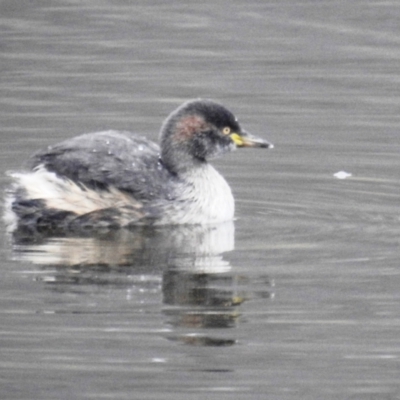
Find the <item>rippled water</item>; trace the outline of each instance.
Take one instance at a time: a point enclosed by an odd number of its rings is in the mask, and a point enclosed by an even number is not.
[[[221,1],[200,3],[143,1],[139,2],[13,1],[0,1],[1,44],[0,85],[1,96],[0,181],[3,191],[9,182],[4,172],[19,168],[30,152],[76,134],[110,128],[134,130],[156,140],[161,122],[180,102],[195,97],[211,97],[229,106],[248,130],[268,139],[276,145],[272,151],[241,150],[215,163],[227,178],[236,196],[237,220],[232,224],[203,228],[145,229],[54,237],[20,234],[13,237],[2,230],[0,296],[0,398],[5,399],[203,399],[396,399],[400,397],[399,372],[400,368],[399,172],[400,168],[399,115],[400,5],[393,1],[293,1],[259,2]],[[353,174],[345,179],[333,177],[339,170]]]

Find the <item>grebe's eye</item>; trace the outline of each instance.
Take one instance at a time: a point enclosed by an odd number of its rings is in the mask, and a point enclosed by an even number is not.
[[[231,131],[230,127],[226,127],[222,129],[224,130],[222,131],[224,135],[228,135],[232,132]]]

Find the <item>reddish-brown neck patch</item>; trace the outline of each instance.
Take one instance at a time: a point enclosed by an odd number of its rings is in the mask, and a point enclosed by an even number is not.
[[[176,140],[183,141],[190,139],[195,133],[208,130],[210,127],[202,117],[194,115],[183,117],[176,125],[176,130],[174,136]]]

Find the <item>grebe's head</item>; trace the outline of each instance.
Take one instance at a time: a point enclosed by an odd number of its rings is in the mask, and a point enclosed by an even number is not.
[[[236,117],[223,106],[213,101],[200,99],[187,102],[171,113],[164,123],[161,130],[161,158],[164,164],[172,171],[176,173],[190,169],[213,158],[240,147],[272,148],[273,145],[262,139],[251,135],[241,128]]]

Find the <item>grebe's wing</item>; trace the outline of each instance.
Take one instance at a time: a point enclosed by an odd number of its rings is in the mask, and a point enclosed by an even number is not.
[[[122,131],[106,131],[81,135],[57,144],[35,154],[32,158],[29,166],[33,169],[43,167],[56,174],[92,189],[105,190],[111,187],[131,193],[137,200],[149,200],[153,198],[170,197],[169,183],[175,177],[159,162],[159,146],[145,138],[130,132]]]

